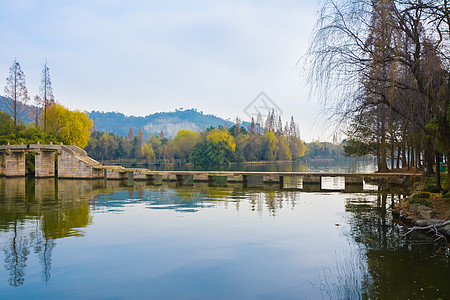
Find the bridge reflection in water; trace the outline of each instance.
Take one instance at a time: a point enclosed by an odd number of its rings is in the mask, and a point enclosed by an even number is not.
[[[195,212],[216,203],[239,210],[243,199],[248,202],[250,209],[260,215],[266,210],[274,217],[283,206],[293,210],[299,201],[300,194],[296,189],[300,187],[307,191],[307,185],[303,182],[298,186],[287,188],[276,184],[265,184],[258,187],[243,188],[242,183],[228,183],[227,187],[213,187],[215,182],[204,182],[186,185],[179,181],[171,181],[156,185],[148,181],[135,181],[131,187],[128,181],[115,180],[59,180],[54,178],[34,179],[22,177],[18,178],[0,178],[0,244],[5,255],[4,265],[9,274],[9,285],[18,287],[24,283],[28,258],[34,253],[38,256],[41,267],[41,279],[48,282],[51,277],[52,253],[58,239],[84,236],[86,228],[93,223],[93,211],[109,210],[120,211],[121,206],[146,199],[148,208],[155,209],[167,209],[186,212]],[[125,193],[118,201],[106,195]],[[155,194],[155,201],[152,196],[145,198],[144,194],[149,191]],[[331,189],[338,189],[335,183],[332,178]],[[316,190],[325,191],[319,184]]]

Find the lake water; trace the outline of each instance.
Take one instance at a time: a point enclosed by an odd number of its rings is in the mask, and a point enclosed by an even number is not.
[[[337,159],[312,159],[305,162],[254,162],[239,164],[232,164],[207,170],[236,171],[247,171],[286,172],[372,172],[376,170],[377,166],[376,161],[372,158],[341,158]],[[129,162],[119,164],[125,167],[137,167],[148,168],[155,171],[170,171],[175,170],[182,171],[199,170],[204,170],[204,168],[200,166],[196,166],[181,164],[180,165],[174,164],[167,165],[163,164],[159,165],[144,165],[143,161],[133,164]],[[115,163],[108,162],[104,165],[114,165]]]
[[[391,207],[402,195],[385,188],[383,192],[366,190],[358,193],[326,192],[309,193],[297,190],[284,190],[275,185],[267,185],[259,189],[246,189],[239,183],[220,188],[208,187],[207,183],[197,183],[193,186],[177,186],[174,182],[155,187],[146,182],[137,182],[129,188],[127,182],[95,180],[13,179],[0,178],[0,241],[2,265],[0,269],[0,299],[420,299],[450,299],[450,252],[448,247],[436,244],[426,236],[414,235],[402,238],[403,228],[392,220]]]

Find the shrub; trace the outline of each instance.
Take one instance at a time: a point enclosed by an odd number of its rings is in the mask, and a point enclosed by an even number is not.
[[[429,200],[421,198],[414,198],[409,201],[410,204],[419,204],[429,207],[433,206],[432,205],[432,204]]]
[[[440,192],[440,188],[434,185],[428,184],[424,187],[423,191],[434,193],[438,193]]]
[[[426,177],[425,180],[426,184],[429,185],[436,185],[436,178],[434,177]]]
[[[430,194],[427,192],[423,192],[415,194],[412,197],[412,199],[425,199],[430,198]]]

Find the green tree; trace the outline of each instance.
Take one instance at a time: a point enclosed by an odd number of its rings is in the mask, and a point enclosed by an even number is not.
[[[226,130],[216,129],[211,129],[207,134],[205,139],[194,147],[192,154],[192,160],[194,164],[199,165],[205,167],[216,167],[221,165],[228,164],[234,160],[234,156],[236,145],[234,140],[230,133]]]
[[[0,135],[8,135],[12,133],[13,131],[14,126],[14,122],[10,115],[8,113],[1,111],[0,112]]]

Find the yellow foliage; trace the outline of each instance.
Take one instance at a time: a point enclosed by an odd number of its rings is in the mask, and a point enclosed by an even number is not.
[[[274,161],[276,158],[278,151],[279,147],[278,145],[278,141],[275,135],[272,131],[269,131],[265,133],[264,138],[265,154],[265,158],[270,161]]]
[[[177,134],[173,139],[174,147],[175,152],[182,158],[186,157],[197,143],[199,139],[199,135],[197,132],[188,130],[180,130]]]
[[[236,144],[232,135],[227,130],[213,129],[208,134],[206,138],[208,142],[212,142],[217,148],[220,144],[224,144],[226,149],[227,148],[228,148],[235,152]]]
[[[147,161],[147,162],[151,162],[155,157],[155,154],[151,144],[147,143],[141,147],[141,155],[144,156]]]
[[[77,110],[72,111],[60,104],[56,103],[48,107],[47,112],[47,130],[58,137],[66,144],[71,144],[75,143],[78,147],[83,148],[87,145],[90,135],[89,129],[93,126],[93,122],[88,117],[85,113]]]

